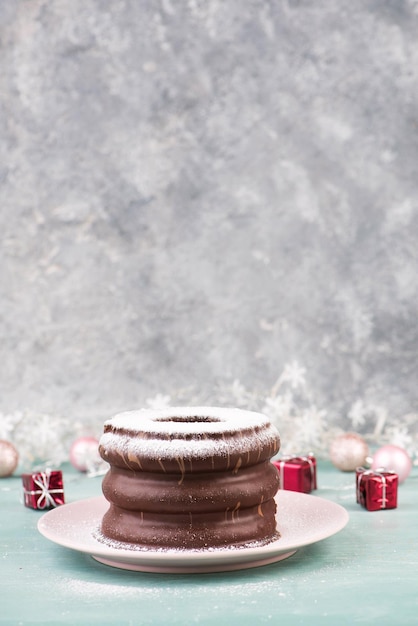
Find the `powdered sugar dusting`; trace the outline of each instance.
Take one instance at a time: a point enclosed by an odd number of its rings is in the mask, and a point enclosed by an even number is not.
[[[230,430],[256,428],[270,424],[269,418],[263,414],[234,408],[208,407],[172,407],[163,409],[143,409],[135,411],[123,412],[106,421],[105,426],[111,426],[116,429],[143,432],[151,432],[171,435],[182,434],[217,434],[230,432]]]
[[[164,440],[154,439],[135,439],[127,435],[122,434],[106,433],[101,437],[100,444],[104,449],[111,449],[126,458],[142,456],[151,459],[173,459],[204,458],[215,456],[228,457],[231,453],[244,454],[251,450],[259,448],[263,449],[267,446],[272,446],[277,437],[271,427],[261,433],[253,433],[249,436],[243,436],[225,441],[221,440],[202,439],[193,441],[177,439]]]
[[[280,438],[276,427],[271,424],[269,418],[263,414],[237,409],[205,407],[175,407],[159,410],[146,409],[122,413],[105,422],[105,431],[100,440],[100,446],[105,450],[112,450],[126,457],[142,455],[152,459],[164,458],[169,459],[206,458],[215,455],[228,457],[231,453],[244,454],[252,450],[270,447],[273,454]],[[224,440],[223,435],[229,435]]]

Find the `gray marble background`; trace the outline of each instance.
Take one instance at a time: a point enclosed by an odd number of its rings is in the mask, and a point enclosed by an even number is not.
[[[341,423],[355,402],[378,403],[396,417],[418,409],[418,281],[418,0],[336,2],[295,0],[210,1],[140,0],[0,0],[0,101],[1,105],[0,212],[1,239],[0,306],[1,357],[0,361],[1,411],[28,410],[55,412],[77,419],[142,406],[148,398],[161,394],[191,402],[219,403],[234,380],[261,396],[268,394],[285,365],[296,361],[304,369],[316,405],[324,409],[329,423]]]

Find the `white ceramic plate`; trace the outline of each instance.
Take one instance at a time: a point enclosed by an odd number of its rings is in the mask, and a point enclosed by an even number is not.
[[[277,506],[277,522],[280,538],[264,546],[200,551],[166,550],[144,550],[122,549],[109,546],[94,538],[102,517],[109,505],[103,496],[79,501],[60,506],[44,514],[38,522],[38,529],[46,538],[64,547],[89,554],[99,562],[118,568],[147,572],[162,573],[205,573],[238,570],[256,567],[280,561],[294,554],[299,548],[322,540],[338,532],[347,524],[349,517],[347,511],[339,505],[320,497],[281,489],[276,496]]]

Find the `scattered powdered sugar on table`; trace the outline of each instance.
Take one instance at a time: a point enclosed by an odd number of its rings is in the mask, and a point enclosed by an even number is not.
[[[106,598],[112,595],[122,598],[135,597],[139,595],[148,597],[152,596],[159,597],[163,591],[158,587],[153,586],[149,587],[142,585],[139,587],[135,585],[122,584],[118,581],[113,584],[107,580],[103,583],[90,581],[80,578],[65,578],[61,583],[64,595],[73,594],[79,596],[95,598]]]

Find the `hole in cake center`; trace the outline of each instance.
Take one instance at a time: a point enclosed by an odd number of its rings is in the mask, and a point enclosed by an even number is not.
[[[186,416],[184,417],[176,417],[158,418],[154,421],[163,422],[171,422],[192,423],[214,423],[222,421],[217,418],[212,417],[200,416]]]

